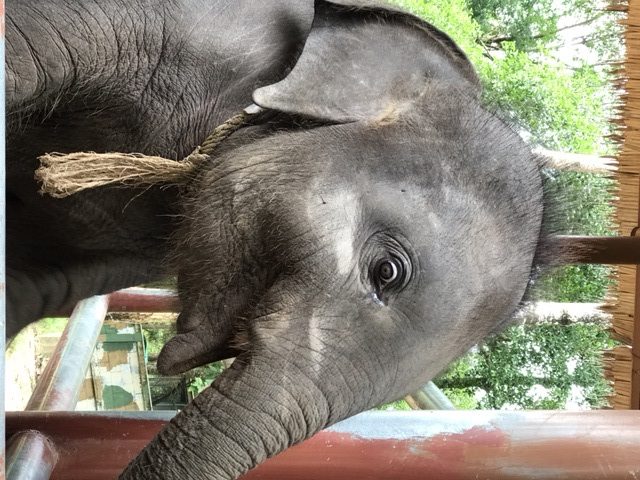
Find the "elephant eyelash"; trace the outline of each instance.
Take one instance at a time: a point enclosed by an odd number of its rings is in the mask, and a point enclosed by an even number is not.
[[[371,292],[369,295],[369,296],[373,301],[375,304],[381,307],[386,306],[385,302],[382,301],[379,297],[377,292]]]

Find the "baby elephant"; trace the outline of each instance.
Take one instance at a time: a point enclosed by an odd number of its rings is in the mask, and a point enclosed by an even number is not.
[[[350,0],[171,0],[8,0],[7,26],[9,331],[13,333],[36,318],[65,309],[83,297],[145,282],[174,271],[184,309],[178,318],[178,334],[164,348],[157,364],[164,373],[177,373],[221,358],[238,357],[231,367],[176,417],[122,474],[123,479],[234,479],[259,463],[340,420],[412,391],[511,317],[525,294],[541,238],[543,202],[538,162],[527,145],[502,121],[481,107],[479,81],[465,55],[447,35],[419,19],[387,5]],[[253,103],[264,110],[220,144],[190,176],[188,184],[145,188],[104,186],[61,199],[41,195],[33,177],[39,155],[49,152],[137,152],[178,160],[188,155],[215,127]]]

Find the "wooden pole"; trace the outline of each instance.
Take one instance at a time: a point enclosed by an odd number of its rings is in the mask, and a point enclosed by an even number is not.
[[[546,159],[546,166],[557,169],[600,174],[610,174],[617,170],[617,164],[614,159],[604,158],[599,156],[552,151],[544,149],[538,149],[534,152]]]
[[[550,263],[554,265],[571,264],[610,264],[614,265],[635,264],[640,264],[640,236],[618,236],[602,237],[580,236],[554,236],[545,241]]]

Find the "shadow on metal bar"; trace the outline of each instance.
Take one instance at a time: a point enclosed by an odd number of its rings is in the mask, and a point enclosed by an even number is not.
[[[356,479],[379,480],[400,479],[404,480],[511,479],[550,478],[576,480],[637,478],[640,474],[640,416],[637,412],[608,410],[583,412],[541,411],[517,412],[489,411],[372,412],[356,416],[318,434],[307,441],[269,460],[244,476],[243,480],[352,480]],[[169,412],[123,413],[14,412],[7,415],[8,433],[36,428],[55,442],[60,456],[52,476],[54,480],[112,480],[172,416]]]

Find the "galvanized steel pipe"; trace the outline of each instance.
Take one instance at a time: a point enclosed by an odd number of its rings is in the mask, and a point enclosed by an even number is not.
[[[76,404],[80,388],[84,380],[86,372],[108,308],[109,300],[108,296],[96,296],[79,302],[73,312],[53,353],[32,394],[25,410],[73,410]]]
[[[414,402],[418,405],[420,409],[427,410],[455,410],[455,407],[446,395],[430,380],[428,383],[410,395]]]
[[[58,454],[53,443],[48,437],[37,431],[28,431],[18,433],[9,445],[7,453],[8,462],[6,468],[7,478],[13,479],[30,480],[49,480],[57,461]]]

